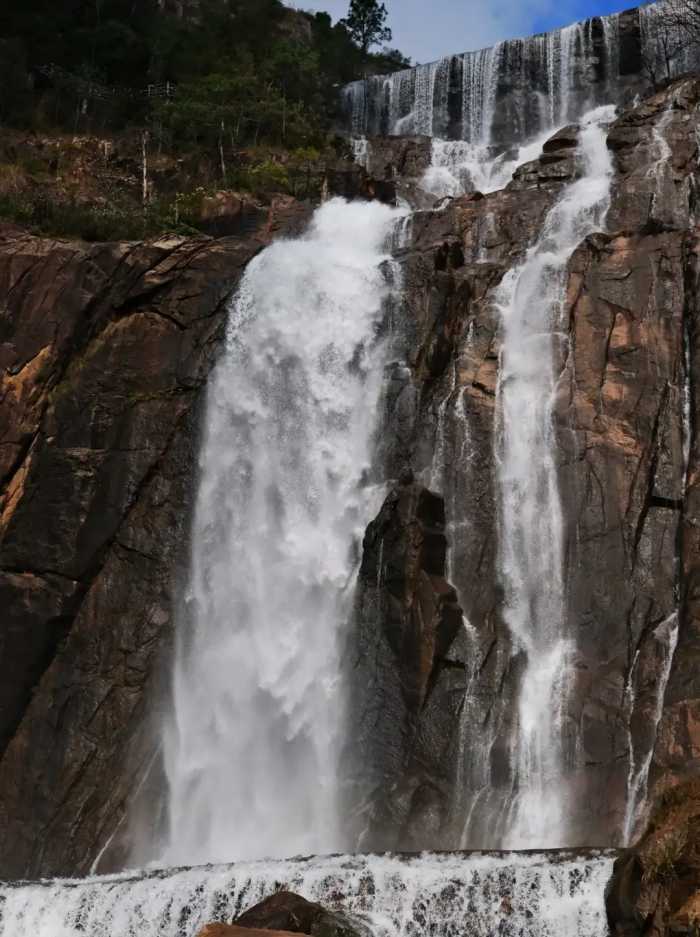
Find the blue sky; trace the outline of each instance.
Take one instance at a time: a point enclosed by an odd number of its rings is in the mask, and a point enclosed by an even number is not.
[[[385,0],[390,16],[390,24],[394,33],[393,44],[417,62],[427,62],[448,54],[466,51],[490,45],[500,39],[525,35],[563,25],[589,16],[618,11],[634,5],[634,0],[523,0]],[[288,5],[311,10],[326,10],[336,19],[346,14],[349,0],[288,0]]]

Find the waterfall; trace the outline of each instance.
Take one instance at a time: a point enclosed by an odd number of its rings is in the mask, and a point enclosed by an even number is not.
[[[547,216],[537,242],[529,249],[523,262],[505,275],[496,298],[502,322],[501,366],[499,371],[496,436],[500,509],[500,573],[504,589],[504,616],[523,661],[512,762],[513,794],[505,826],[504,845],[508,848],[558,846],[566,841],[566,804],[562,789],[564,769],[563,725],[575,637],[568,633],[563,576],[563,525],[558,486],[552,408],[558,374],[557,362],[568,259],[584,238],[600,228],[608,208],[612,161],[606,145],[605,125],[614,117],[614,109],[606,106],[590,113],[582,120],[579,142],[582,177],[568,186]]]
[[[424,855],[420,857],[351,856],[253,863],[91,879],[0,886],[0,937],[195,937],[202,925],[215,921],[230,922],[260,900],[284,888],[364,921],[376,937],[417,937],[422,934],[438,934],[442,937],[521,937],[607,937],[604,889],[612,873],[613,851],[578,853]]]
[[[550,127],[565,124],[596,105],[619,103],[647,86],[648,78],[640,63],[636,74],[629,74],[629,66],[621,61],[620,17],[625,16],[640,61],[644,50],[657,49],[653,26],[645,30],[646,18],[655,16],[653,7],[594,18],[537,36],[501,42],[492,48],[448,57],[387,76],[373,76],[349,84],[343,91],[345,128],[355,135],[397,135],[418,134],[474,143],[512,145],[530,140]]]
[[[626,808],[623,829],[623,843],[630,846],[648,790],[648,781],[660,724],[663,714],[665,695],[670,677],[679,634],[678,612],[674,612],[668,619],[662,622],[653,631],[657,680],[654,687],[649,742],[641,753],[636,751],[631,729],[629,733],[629,765]],[[634,678],[639,658],[637,653],[631,669],[628,687],[630,721],[634,713],[636,697]]]
[[[191,567],[185,613],[180,621],[173,689],[174,718],[165,735],[165,759],[169,791],[169,841],[163,859],[170,865],[335,851],[343,846],[338,813],[338,748],[343,726],[343,684],[339,659],[341,633],[349,613],[359,543],[372,513],[372,489],[367,483],[384,361],[383,344],[379,336],[389,284],[382,270],[393,223],[402,213],[377,203],[348,203],[336,198],[318,209],[307,234],[295,240],[276,242],[251,261],[231,309],[225,350],[209,385],[193,533]]]
[[[543,145],[557,128],[548,128],[545,132],[519,147],[514,154],[494,153],[492,148],[485,144],[434,138],[431,145],[432,151],[431,165],[426,171],[419,185],[423,190],[437,197],[456,197],[470,191],[476,191],[487,194],[504,188],[512,178],[515,171],[522,165],[537,158],[541,153]]]
[[[628,846],[632,843],[647,802],[650,773],[663,712],[666,692],[670,678],[679,637],[679,610],[677,609],[655,627],[644,643],[646,654],[651,656],[654,680],[651,687],[639,671],[649,670],[649,660],[645,661],[641,646],[637,647],[630,667],[626,689],[629,761],[625,810],[621,841]],[[689,202],[687,191],[673,184],[672,152],[666,134],[672,119],[673,99],[652,127],[652,143],[650,155],[656,156],[646,173],[652,184],[650,216],[661,221],[668,217],[673,222],[676,212]],[[680,393],[682,404],[683,468],[683,495],[686,491],[691,439],[690,386],[690,367],[688,337],[684,334],[683,384]],[[645,724],[645,730],[634,735],[633,720],[640,714]],[[658,10],[644,15],[648,30],[653,17],[659,15]]]

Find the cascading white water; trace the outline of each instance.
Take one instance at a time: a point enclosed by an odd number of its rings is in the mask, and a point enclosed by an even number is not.
[[[563,789],[562,716],[566,707],[573,636],[567,633],[563,572],[563,530],[552,423],[553,398],[557,381],[556,346],[565,292],[567,262],[578,243],[602,225],[608,207],[612,162],[607,148],[605,125],[614,117],[614,108],[604,107],[591,112],[582,120],[579,141],[582,177],[568,186],[547,216],[541,234],[520,265],[507,272],[496,297],[502,321],[501,362],[497,392],[497,454],[500,506],[500,570],[505,594],[505,618],[524,663],[512,767],[514,783],[512,801],[504,821],[504,847],[561,846],[566,840],[566,806]]]
[[[204,924],[217,921],[229,922],[262,899],[284,888],[365,921],[374,937],[414,937],[433,933],[445,937],[563,937],[607,937],[604,891],[612,872],[614,852],[592,852],[585,854],[521,854],[425,855],[418,857],[340,856],[324,859],[294,860],[171,871],[145,876],[118,876],[72,882],[50,882],[0,887],[0,937],[194,937]]]
[[[630,79],[621,73],[619,14],[587,20],[532,38],[504,41],[489,49],[468,52],[386,76],[375,76],[349,84],[343,91],[348,129],[354,134],[421,134],[477,142],[512,144],[529,140],[547,128],[567,123],[596,104],[619,101]],[[635,82],[640,90],[647,76],[640,74]],[[645,13],[639,13],[644,25]]]
[[[511,156],[503,152],[496,155],[485,142],[474,143],[433,138],[432,143],[432,156],[431,165],[425,173],[420,184],[423,190],[437,197],[455,197],[471,191],[487,194],[505,187],[519,167],[539,156],[543,145],[557,128],[550,128],[533,140],[519,147],[515,155]]]
[[[462,59],[463,78],[462,109],[462,122],[461,135],[464,140],[489,142],[497,88],[498,66],[503,45],[499,43],[494,47],[474,53],[466,53]]]
[[[180,625],[173,691],[174,717],[165,737],[165,758],[169,790],[169,841],[163,859],[170,865],[335,851],[343,847],[337,808],[339,735],[343,727],[343,694],[339,659],[342,633],[349,613],[358,543],[371,516],[371,490],[367,485],[384,358],[378,335],[389,285],[382,271],[393,223],[402,213],[378,203],[349,203],[337,198],[319,208],[305,237],[273,244],[250,263],[230,314],[225,352],[209,385],[186,612]]]
[[[626,806],[623,829],[623,844],[630,845],[634,835],[638,819],[648,792],[648,782],[659,727],[662,718],[666,690],[670,677],[679,634],[678,612],[674,612],[669,618],[662,622],[654,629],[653,637],[657,650],[657,675],[652,716],[652,731],[650,735],[651,742],[640,752],[635,747],[631,729],[629,733],[629,764]],[[637,653],[630,672],[628,686],[629,708],[629,719],[633,716],[636,700],[635,685],[634,681],[639,657]]]

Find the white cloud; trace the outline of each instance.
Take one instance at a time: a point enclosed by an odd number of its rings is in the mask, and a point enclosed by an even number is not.
[[[450,54],[488,46],[501,39],[529,35],[539,17],[550,16],[562,25],[575,19],[573,0],[385,0],[390,14],[390,24],[394,33],[392,44],[417,61],[425,62]],[[303,9],[326,10],[336,19],[346,14],[349,0],[294,0],[288,5]]]

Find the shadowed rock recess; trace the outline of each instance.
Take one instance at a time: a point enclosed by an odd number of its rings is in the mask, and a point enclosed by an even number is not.
[[[14,228],[0,229],[0,592],[2,613],[0,672],[0,876],[14,878],[86,873],[111,844],[99,869],[119,868],[130,844],[128,815],[143,828],[158,826],[163,787],[156,731],[176,608],[184,585],[201,393],[223,336],[228,304],[247,262],[276,234],[300,229],[306,211],[287,203],[245,239],[179,239],[97,246],[35,239]],[[687,78],[621,114],[607,135],[615,169],[605,232],[584,239],[568,263],[563,332],[558,345],[554,424],[564,526],[566,615],[577,640],[570,710],[565,719],[569,844],[612,846],[624,841],[647,790],[700,769],[700,345],[700,245],[696,225],[700,81]],[[382,441],[390,493],[365,537],[348,658],[354,664],[353,727],[345,756],[356,766],[353,745],[363,753],[363,773],[349,772],[355,838],[363,849],[477,848],[494,840],[479,821],[513,784],[506,740],[524,667],[505,623],[497,563],[494,421],[501,338],[494,296],[503,277],[524,255],[561,191],[579,172],[572,127],[553,135],[540,158],[521,167],[505,190],[468,194],[414,215],[406,242],[396,252],[404,273],[394,329],[397,363],[388,369]],[[381,162],[392,179],[402,164],[413,179],[427,166],[426,140],[383,142]],[[477,728],[478,746],[464,752],[464,720]]]

